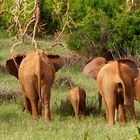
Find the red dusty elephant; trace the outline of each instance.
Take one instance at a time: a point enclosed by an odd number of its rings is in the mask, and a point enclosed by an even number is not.
[[[138,73],[137,66],[135,62],[131,60],[127,59],[122,60],[112,61],[102,67],[97,76],[97,82],[98,90],[103,98],[105,103],[106,113],[106,117],[109,124],[109,125],[113,125],[115,122],[114,118],[115,116],[115,107],[118,111],[119,115],[119,121],[126,121],[125,106],[125,104],[127,108],[130,113],[131,117],[131,119],[134,123],[136,120],[136,118],[134,106],[134,97],[135,93],[134,86],[134,78],[137,77]]]
[[[74,87],[76,88],[72,88],[69,93],[68,98],[68,99],[72,106],[75,113],[75,117],[78,118],[82,116],[83,115],[84,115],[86,108],[86,94],[85,90],[79,87]]]
[[[84,66],[83,73],[85,76],[88,76],[94,79],[95,80],[97,80],[97,75],[100,69],[106,64],[107,64],[107,62],[105,58],[101,57],[95,57],[97,58],[93,59],[90,61]],[[98,100],[99,104],[98,111],[101,112],[102,102],[102,98],[100,94],[98,92]]]
[[[45,105],[44,106],[45,112],[44,110],[45,117],[45,121],[47,122],[51,121],[50,109],[50,105],[51,89],[54,79],[55,73],[56,72],[63,66],[63,59],[58,55],[53,54],[51,53],[47,53],[36,51],[28,51],[26,55],[18,54],[14,56],[6,62],[6,67],[9,73],[13,75],[17,78],[19,79],[23,91],[24,97],[24,103],[25,109],[26,111],[31,113],[33,118],[36,119],[39,117],[41,110],[41,104]]]

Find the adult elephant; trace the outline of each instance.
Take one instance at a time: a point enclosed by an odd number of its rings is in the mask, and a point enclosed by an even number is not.
[[[53,54],[51,53],[47,53],[36,51],[28,51],[26,55],[18,54],[14,56],[10,59],[6,61],[6,67],[8,72],[18,78],[19,80],[24,93],[24,103],[25,109],[26,111],[31,113],[33,118],[36,119],[39,117],[41,110],[41,104],[45,105],[44,106],[45,121],[47,122],[51,121],[50,108],[50,104],[51,88],[54,80],[55,72],[57,72],[63,66],[63,62],[62,58],[58,55]]]
[[[131,60],[125,59],[126,60],[122,60],[112,61],[102,67],[97,76],[97,86],[100,93],[103,98],[105,103],[106,113],[106,117],[109,124],[109,125],[113,125],[115,122],[114,117],[115,119],[115,108],[118,109],[119,117],[119,121],[126,121],[125,106],[125,104],[127,108],[130,113],[132,122],[133,121],[136,121],[136,118],[134,106],[134,97],[135,93],[134,86],[134,78],[137,77],[138,73],[137,66],[135,62]]]
[[[105,58],[101,57],[97,57],[95,58],[90,61],[85,65],[83,70],[83,74],[92,78],[95,80],[97,80],[97,75],[99,71],[104,65],[108,63]],[[98,94],[98,103],[99,103],[98,107],[98,111],[101,112],[102,102],[102,98],[99,92]]]

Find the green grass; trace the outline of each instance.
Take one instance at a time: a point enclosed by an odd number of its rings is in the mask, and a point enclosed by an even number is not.
[[[140,139],[137,129],[137,126],[140,127],[140,107],[139,103],[135,102],[137,114],[138,121],[136,125],[132,126],[129,120],[127,124],[120,124],[117,122],[113,127],[109,127],[106,122],[103,116],[104,108],[101,114],[94,113],[89,116],[86,116],[79,121],[75,119],[72,112],[70,107],[67,103],[67,95],[70,90],[63,87],[56,88],[58,87],[53,86],[52,90],[51,99],[51,111],[52,121],[49,125],[44,122],[44,115],[42,114],[41,118],[37,121],[33,120],[30,114],[21,111],[22,109],[21,104],[21,100],[0,101],[0,140],[129,140],[132,138],[135,140],[138,136],[137,140]],[[97,105],[97,90],[95,81],[89,78],[82,75],[81,69],[75,66],[73,67],[62,69],[56,74],[56,79],[63,76],[70,76],[75,84],[82,87],[86,90],[87,96],[87,100],[86,98],[87,105]],[[20,87],[18,80],[14,77],[7,74],[0,73],[0,89],[6,89],[9,93],[11,89],[21,94]],[[0,40],[0,62],[4,63],[10,54],[9,51],[11,44],[9,40],[2,39],[2,44]],[[59,54],[63,54],[69,50],[62,48],[59,46],[52,49]],[[46,43],[51,44],[51,41],[47,42],[43,40],[44,41],[40,41],[41,46],[45,51]],[[28,50],[30,45],[27,42],[24,47],[20,51],[24,50]],[[4,90],[0,90],[1,93]]]
[[[84,117],[83,119],[79,121],[75,119],[72,115],[62,116],[56,108],[52,105],[51,109],[52,119],[53,117],[52,123],[48,124],[50,125],[44,123],[44,118],[43,116],[37,121],[32,120],[31,116],[28,114],[21,112],[21,106],[14,102],[9,102],[11,103],[5,103],[1,104],[0,109],[0,139],[3,140],[35,140],[58,140],[56,139],[65,140],[91,140],[89,139],[96,140],[108,140],[109,138],[112,140],[127,140],[134,137],[138,135],[136,127],[130,125],[132,124],[129,123],[125,124],[121,124],[121,125],[117,123],[116,125],[110,128],[106,123],[103,118],[104,117],[98,116],[99,115],[93,117],[93,116]]]

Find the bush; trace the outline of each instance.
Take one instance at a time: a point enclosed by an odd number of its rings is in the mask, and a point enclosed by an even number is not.
[[[0,24],[1,29],[0,30],[3,34],[3,30],[8,31],[7,34],[11,36],[12,36],[16,35],[18,31],[19,31],[26,26],[29,21],[31,20],[32,16],[32,12],[33,12],[32,10],[34,6],[34,2],[19,1],[19,3],[16,2],[18,1],[10,0],[6,0],[8,1],[3,1],[1,5],[0,3],[0,7],[1,11],[3,11],[0,15],[0,20],[1,18]]]
[[[119,10],[115,13],[113,17],[109,16],[108,13],[102,10],[96,10],[89,8],[87,11],[86,15],[82,20],[81,22],[77,23],[77,27],[73,33],[69,35],[67,43],[69,48],[85,55],[90,56],[94,56],[101,55],[104,57],[108,57],[110,60],[113,54],[114,57],[119,56],[123,57],[127,57],[128,54],[133,56],[139,53],[140,51],[140,19],[139,14],[140,16],[140,10],[138,10],[134,12],[129,12],[129,13],[125,11],[120,13]]]
[[[140,20],[139,13],[140,15],[140,10],[133,13],[122,13],[117,15],[115,19],[112,20],[112,27],[110,27],[109,32],[110,32],[109,37],[108,43],[107,47],[111,50],[112,53],[116,53],[115,51],[115,47],[119,53],[120,52],[121,55],[123,55],[127,53],[131,53],[129,54],[134,55],[139,51],[140,45]]]
[[[108,35],[108,25],[109,23],[108,18],[105,13],[106,12],[100,11],[102,10],[98,11],[98,12],[92,9],[88,9],[87,14],[83,19],[82,22],[77,24],[77,29],[70,35],[69,35],[67,43],[68,43],[68,47],[73,50],[80,52],[81,54],[88,55],[97,55],[101,53],[102,49],[102,48],[106,43],[106,39]]]

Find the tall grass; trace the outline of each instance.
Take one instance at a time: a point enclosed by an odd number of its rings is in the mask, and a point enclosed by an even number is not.
[[[49,125],[44,122],[44,116],[43,113],[39,120],[36,121],[32,119],[31,115],[24,112],[22,112],[21,102],[19,100],[1,101],[0,99],[0,140],[59,140],[130,140],[131,138],[135,139],[140,136],[137,131],[137,126],[140,126],[140,107],[139,103],[135,102],[138,119],[136,126],[132,126],[129,120],[127,124],[120,124],[117,122],[113,127],[109,127],[106,122],[103,116],[104,110],[104,106],[101,114],[96,113],[96,112],[84,117],[80,120],[76,120],[74,116],[70,106],[67,102],[67,97],[69,89],[62,86],[59,87],[53,86],[52,90],[51,99],[51,111],[52,121]],[[71,77],[75,85],[80,86],[86,90],[87,96],[86,102],[88,107],[89,105],[97,106],[97,92],[96,83],[94,80],[84,76],[81,74],[82,69],[78,67],[74,66],[69,68],[61,69],[56,75],[56,79],[63,76],[67,76]],[[4,88],[6,90],[10,92],[10,88],[20,93],[21,94],[20,90],[19,92],[20,86],[18,81],[16,78],[6,74],[0,74],[0,88]],[[6,44],[0,47],[0,50],[5,53],[1,54],[3,63],[8,57],[8,54],[10,46],[7,40],[2,40]],[[55,51],[63,54],[65,52],[63,47],[59,50],[55,47]],[[45,44],[48,42],[42,41],[42,46],[45,51]],[[27,47],[25,44],[24,49]],[[61,53],[59,51],[63,50]],[[7,45],[7,47],[4,46]]]

